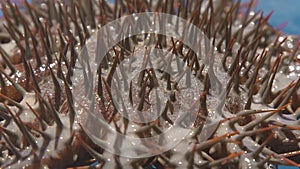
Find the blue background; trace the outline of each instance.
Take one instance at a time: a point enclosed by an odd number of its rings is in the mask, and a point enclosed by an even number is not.
[[[273,11],[272,17],[271,17],[269,21],[272,26],[277,27],[284,23],[288,22],[288,25],[283,28],[282,31],[288,34],[295,34],[300,35],[300,1],[298,0],[258,0],[256,10],[260,10],[261,9],[264,13],[265,16],[272,11]],[[242,2],[247,2],[250,0],[242,0]]]

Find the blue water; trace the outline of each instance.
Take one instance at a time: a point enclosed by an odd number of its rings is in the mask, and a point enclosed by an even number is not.
[[[0,19],[3,15],[3,13],[0,6]],[[20,0],[11,0],[11,2],[20,2]],[[27,2],[31,3],[33,1],[31,0],[27,0]],[[23,2],[22,0],[21,2]]]
[[[265,13],[263,14],[266,15],[272,11],[273,11],[272,17],[270,18],[269,22],[272,26],[277,27],[283,24],[283,25],[288,24],[282,29],[281,29],[284,33],[291,34],[295,34],[300,35],[300,1],[298,0],[258,0],[256,10],[261,10]],[[242,0],[242,2],[247,2],[250,0]]]
[[[299,169],[299,167],[288,166],[279,165],[274,167],[276,168],[274,169]]]

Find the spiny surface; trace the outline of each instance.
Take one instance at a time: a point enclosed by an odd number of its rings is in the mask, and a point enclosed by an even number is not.
[[[47,1],[40,5],[24,4],[28,12],[22,12],[14,5],[8,1],[2,3],[5,23],[1,30],[1,74],[0,78],[1,86],[1,162],[1,168],[18,168],[23,165],[29,168],[62,168],[89,164],[92,161],[99,161],[98,168],[146,168],[152,165],[163,168],[266,168],[271,162],[299,166],[299,161],[295,161],[299,152],[299,96],[298,89],[300,84],[297,69],[299,63],[297,59],[299,44],[292,36],[285,36],[268,25],[269,15],[263,16],[261,12],[252,13],[252,3],[246,5],[246,10],[240,10],[241,3],[228,0],[218,1],[209,0],[185,1],[170,0],[162,1],[126,1],[116,0],[113,5],[103,0],[96,1],[92,0],[85,1],[79,0],[66,3]],[[165,90],[169,92],[166,102],[162,102],[163,114],[162,118],[147,124],[134,123],[123,119],[112,103],[111,89],[113,88],[110,75],[119,70],[120,63],[134,52],[157,49],[165,49],[165,56],[173,54],[191,70],[192,74],[184,74],[183,79],[189,79],[189,76],[197,77],[198,81],[192,83],[198,86],[196,111],[197,117],[194,130],[174,148],[167,152],[146,159],[127,159],[108,153],[93,143],[75,120],[76,114],[72,97],[72,83],[71,79],[80,49],[86,44],[86,40],[94,34],[98,28],[122,16],[147,11],[164,12],[182,17],[202,30],[216,48],[215,62],[213,66],[217,78],[221,81],[227,82],[224,104],[209,125],[205,122],[214,106],[215,97],[205,63],[183,43],[170,37],[159,35],[150,35],[154,43],[146,48],[147,36],[130,37],[122,41],[113,48],[102,63],[98,73],[96,93],[98,99],[98,112],[106,118],[107,123],[123,134],[131,134],[139,138],[152,136],[171,126],[174,121],[173,113],[179,101],[181,88],[177,89],[175,81],[162,72],[154,72],[150,70],[141,74],[141,81],[131,81],[132,86],[128,93],[128,102],[137,106],[141,110],[149,108],[149,98],[154,87],[153,79],[165,84]],[[201,134],[205,129],[210,134],[204,139]],[[88,43],[95,44],[96,40],[91,39]],[[144,143],[141,147],[151,145],[151,143]]]

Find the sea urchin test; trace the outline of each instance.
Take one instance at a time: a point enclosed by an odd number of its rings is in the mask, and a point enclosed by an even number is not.
[[[272,16],[252,11],[253,0],[241,13],[241,2],[230,0],[197,0],[129,1],[117,0],[112,3],[103,0],[69,1],[65,3],[57,1],[44,1],[39,4],[24,3],[26,10],[22,11],[9,1],[1,1],[5,21],[0,25],[0,86],[0,115],[1,119],[0,136],[0,168],[55,168],[89,167],[94,163],[96,168],[190,168],[267,168],[273,164],[279,164],[299,166],[299,118],[300,114],[299,93],[299,44],[294,36],[286,36],[268,25],[268,19]]]
[[[77,112],[82,112],[78,115],[79,121],[85,119],[82,123],[85,130],[93,141],[108,151],[117,155],[134,158],[148,157],[166,152],[175,146],[191,132],[196,129],[190,130],[194,125],[199,126],[195,122],[200,105],[200,96],[204,86],[192,71],[193,63],[188,64],[173,53],[173,45],[156,46],[158,39],[154,36],[158,34],[164,38],[166,44],[179,43],[184,43],[183,53],[192,53],[199,64],[205,65],[205,69],[210,77],[210,83],[212,87],[212,95],[209,99],[214,105],[209,107],[210,115],[203,127],[204,137],[208,139],[215,129],[221,117],[221,108],[224,100],[226,81],[221,83],[213,70],[214,65],[221,66],[221,62],[214,64],[214,50],[209,40],[200,29],[181,18],[172,15],[160,13],[138,13],[122,17],[100,28],[95,37],[91,37],[79,56],[74,72],[73,95],[78,108]],[[101,109],[96,103],[106,101],[105,96],[97,96],[97,88],[106,88],[108,93],[111,97],[113,107],[118,114],[117,120],[109,125],[106,118],[100,113]],[[156,126],[160,133],[154,133],[148,137],[135,137],[140,130],[153,127],[157,122],[160,126]],[[108,58],[114,48],[132,53],[116,61]],[[117,66],[113,69],[103,68],[102,77],[108,80],[99,87],[97,81],[97,70],[106,66]],[[137,42],[130,42],[128,48],[123,49],[117,44],[126,39],[133,41],[133,37]],[[172,112],[172,117],[167,117],[171,106]],[[115,125],[123,131],[112,129]],[[166,127],[166,131],[162,130],[162,126]],[[135,134],[130,137],[129,133]],[[227,76],[224,72],[223,76]]]

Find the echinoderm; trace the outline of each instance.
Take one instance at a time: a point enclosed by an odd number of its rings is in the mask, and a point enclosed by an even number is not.
[[[240,1],[226,0],[116,0],[112,3],[106,0],[42,1],[38,3],[24,1],[22,9],[9,1],[1,1],[4,18],[0,26],[0,82],[1,86],[0,101],[0,164],[1,168],[101,168],[105,169],[118,168],[163,168],[190,168],[267,168],[273,164],[300,166],[299,156],[300,124],[299,79],[300,61],[299,41],[297,37],[285,35],[268,24],[271,14],[264,15],[261,11],[253,12],[254,0],[243,6]],[[86,44],[96,52],[103,50],[99,46],[97,31],[118,18],[146,12],[156,12],[165,13],[182,18],[202,31],[213,48],[215,61],[210,66],[203,59],[209,56],[199,57],[192,48],[176,38],[157,33],[144,33],[126,38],[114,45],[105,56],[97,68],[95,86],[83,85],[81,90],[75,91],[74,73],[78,63],[82,61],[82,53],[87,52]],[[85,129],[96,127],[97,120],[86,119],[88,110],[79,113],[73,95],[79,93],[86,97],[94,95],[96,99],[94,111],[104,117],[105,123],[101,126],[111,128],[123,135],[130,135],[138,139],[142,139],[159,135],[176,124],[176,110],[184,103],[188,105],[190,100],[195,102],[188,111],[195,117],[189,133],[172,148],[161,153],[155,153],[156,149],[152,149],[154,155],[140,158],[131,158],[109,152],[95,141]],[[163,65],[173,70],[188,69],[174,78],[164,70],[145,69],[125,85],[127,66],[142,66],[154,63],[151,52],[156,53]],[[161,117],[153,120],[134,122],[129,120],[139,118],[151,118],[142,112],[154,109],[161,109]],[[126,96],[121,105],[128,104],[140,111],[124,111],[114,101],[121,93]],[[117,139],[109,140],[110,135],[99,128],[100,133],[117,149],[122,151],[127,149]],[[211,81],[215,77],[225,89],[220,101],[216,99],[216,89]],[[145,141],[135,147],[137,152],[149,151],[154,143],[150,141]],[[179,35],[183,35],[180,22],[174,22],[174,27]],[[121,90],[113,90],[124,85],[125,95]],[[155,93],[157,88],[163,88],[164,93]],[[142,62],[135,62],[133,57],[142,58]],[[168,139],[161,136],[159,141],[163,142]],[[144,25],[131,25],[138,27],[148,25],[146,20]],[[172,19],[162,21],[171,24]],[[121,83],[114,82],[115,78],[120,79]],[[153,99],[161,100],[153,105]],[[187,90],[183,86],[189,86],[191,90]]]

